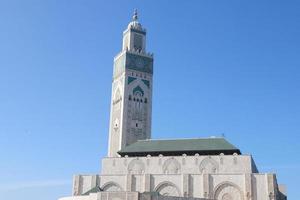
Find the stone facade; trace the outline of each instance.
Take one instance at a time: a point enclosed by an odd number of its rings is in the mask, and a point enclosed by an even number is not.
[[[81,195],[93,187],[83,189],[83,185],[95,186],[98,179],[98,185],[105,191],[136,191],[141,193],[146,192],[156,192],[166,196],[171,196],[201,198],[206,198],[220,200],[260,200],[281,199],[280,193],[275,174],[269,173],[258,173],[255,163],[250,155],[240,155],[196,156],[163,156],[131,157],[107,157],[102,160],[102,170],[101,175],[94,177],[78,175],[74,177],[75,182],[73,190],[75,195]],[[78,180],[82,181],[77,183]]]

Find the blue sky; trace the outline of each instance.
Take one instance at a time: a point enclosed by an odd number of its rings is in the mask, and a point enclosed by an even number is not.
[[[116,1],[48,0],[1,0],[0,5],[0,86],[0,199],[13,200],[21,199],[41,200],[53,200],[71,193],[72,174],[100,173],[100,159],[107,154],[109,114],[113,58],[120,50],[122,33],[131,18],[133,9],[137,8],[140,14],[140,22],[148,29],[147,42],[147,50],[154,53],[154,82],[152,138],[193,138],[225,135],[227,139],[240,148],[243,153],[252,154],[260,171],[277,173],[278,182],[287,184],[290,199],[298,199],[300,194],[298,187],[300,164],[299,150],[300,94],[300,1],[236,1],[136,1],[122,0]]]

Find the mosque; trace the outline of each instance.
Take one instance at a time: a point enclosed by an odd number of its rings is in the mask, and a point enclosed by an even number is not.
[[[121,52],[114,59],[110,120],[108,156],[102,159],[102,170],[100,174],[94,175],[75,175],[73,179],[73,189],[72,196],[60,198],[59,200],[283,200],[287,199],[284,186],[278,184],[275,173],[260,173],[251,155],[242,154],[240,150],[224,138],[171,139],[163,140],[151,139],[151,124],[153,73],[153,54],[146,52],[146,31],[138,21],[138,16],[136,11],[132,20],[123,34],[123,44]]]

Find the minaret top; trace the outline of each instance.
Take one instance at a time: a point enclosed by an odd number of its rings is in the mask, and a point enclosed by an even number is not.
[[[135,9],[133,14],[131,22],[129,23],[127,28],[123,33],[123,41],[122,52],[125,51],[129,51],[145,55],[152,57],[152,55],[147,53],[146,52],[146,29],[143,28],[141,24],[138,20],[138,13],[136,9]]]
[[[136,8],[134,11],[134,16],[133,14],[132,21],[129,23],[128,28],[128,29],[132,28],[137,30],[144,31],[145,31],[142,27],[142,26],[138,21],[138,13]]]

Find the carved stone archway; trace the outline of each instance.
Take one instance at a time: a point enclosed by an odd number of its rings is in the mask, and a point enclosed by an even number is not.
[[[199,167],[200,172],[203,173],[207,173],[205,174],[211,173],[209,174],[213,173],[217,173],[219,168],[219,166],[217,162],[213,159],[210,157],[206,157],[208,158],[203,159],[200,164]]]
[[[244,199],[242,191],[236,184],[229,182],[223,182],[215,187],[214,192],[214,199],[219,200],[242,200]]]
[[[118,184],[114,182],[108,182],[104,184],[101,188],[103,191],[123,191],[122,187]]]
[[[181,196],[180,191],[176,185],[170,182],[164,182],[160,183],[156,188],[155,191],[159,193],[164,196],[174,196],[179,197]]]
[[[130,162],[128,165],[128,173],[133,174],[141,174],[145,173],[145,165],[143,161],[139,159],[135,159],[131,161]]]
[[[180,173],[181,167],[180,163],[174,158],[170,158],[168,159],[167,159],[164,163],[162,167],[163,173],[168,174],[176,174]]]

